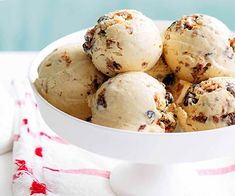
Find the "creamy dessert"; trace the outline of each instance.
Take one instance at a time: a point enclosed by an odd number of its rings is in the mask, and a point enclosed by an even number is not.
[[[212,77],[223,76],[235,76],[235,60],[233,40],[230,40],[230,31],[225,24],[213,17],[200,14],[195,14],[188,16],[184,16],[173,23],[167,30],[165,34],[164,47],[164,56],[167,63],[179,79],[185,80],[191,82],[199,82]]]
[[[61,110],[69,114],[84,120],[91,117],[91,111],[89,107],[88,108],[87,97],[89,95],[95,93],[99,86],[105,81],[106,77],[95,68],[90,60],[87,56],[83,51],[82,47],[75,44],[70,44],[59,47],[55,50],[45,58],[45,59],[40,65],[38,69],[38,77],[35,82],[35,85],[39,93],[50,103]]]
[[[198,84],[193,84],[188,90],[183,100],[180,105],[182,107],[178,109],[178,117],[181,128],[185,131],[194,131],[205,130],[223,127],[228,126],[235,124],[235,78],[227,77],[214,77],[216,78],[211,78]]]
[[[163,85],[157,80],[143,72],[129,72],[127,73],[120,74],[105,82],[98,90],[95,95],[91,96],[89,102],[92,112],[92,121],[93,123],[105,126],[122,129],[143,132],[170,132],[174,130],[176,126],[176,116],[170,111],[168,111],[173,101],[171,94],[167,93]]]
[[[151,69],[155,65],[162,53],[162,41],[160,33],[153,21],[139,12],[134,10],[120,10],[111,12],[99,18],[94,28],[88,30],[85,36],[85,42],[83,45],[84,51],[89,55],[97,69],[108,76],[113,76],[119,73],[130,71],[145,71]]]

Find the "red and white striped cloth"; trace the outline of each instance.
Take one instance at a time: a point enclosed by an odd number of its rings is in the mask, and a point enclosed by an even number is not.
[[[10,126],[4,129],[6,134],[7,128],[9,141],[0,139],[0,151],[9,148],[11,139],[13,137],[13,170],[12,179],[13,195],[18,196],[42,195],[55,196],[111,196],[115,195],[112,191],[109,185],[109,180],[110,172],[117,163],[116,161],[93,154],[79,148],[70,144],[61,138],[48,128],[42,120],[36,103],[31,93],[29,86],[24,82],[11,83],[11,94],[14,98],[14,107],[10,107],[13,114],[5,115],[0,111],[1,119],[8,118],[4,120],[0,121],[0,129],[4,122],[12,123],[12,119],[8,119],[14,116],[14,127]],[[168,189],[172,189],[173,194],[168,196],[235,196],[235,157],[230,157],[223,159],[191,164],[184,164],[176,165],[172,177],[171,182]],[[4,99],[4,102],[8,101],[10,102],[3,105],[11,105],[10,99]]]
[[[16,84],[12,83],[13,92],[15,89],[15,103],[17,110],[18,119],[16,132],[14,134],[13,161],[13,192],[15,196],[20,196],[35,195],[39,194],[44,195],[59,195],[64,196],[81,195],[97,195],[106,196],[114,195],[109,186],[109,180],[110,170],[114,164],[111,160],[105,159],[80,149],[68,143],[58,136],[47,127],[42,120],[36,103],[27,85],[23,84]]]

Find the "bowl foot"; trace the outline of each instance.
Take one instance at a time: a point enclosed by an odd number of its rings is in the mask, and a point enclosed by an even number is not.
[[[122,163],[115,168],[111,173],[110,179],[110,183],[111,187],[115,194],[119,196],[165,196],[169,196],[174,195],[170,189],[172,181],[172,176],[174,171],[173,166],[169,165],[158,165],[140,164]]]

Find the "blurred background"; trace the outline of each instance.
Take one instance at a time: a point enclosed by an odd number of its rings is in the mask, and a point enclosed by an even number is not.
[[[235,30],[235,0],[141,0],[80,0],[0,0],[0,51],[27,50],[39,50],[46,46],[49,43],[65,35],[93,25],[94,25],[98,17],[110,11],[126,8],[136,9],[142,12],[149,17],[153,19],[174,20],[181,16],[193,13],[202,13],[214,16],[226,23],[230,29]]]

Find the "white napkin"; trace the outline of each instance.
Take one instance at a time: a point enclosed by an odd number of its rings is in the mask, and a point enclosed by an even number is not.
[[[93,154],[72,145],[65,141],[48,128],[42,120],[36,103],[31,93],[29,86],[24,82],[12,83],[12,90],[15,100],[15,114],[17,117],[14,121],[15,130],[14,135],[13,160],[13,195],[18,196],[40,195],[67,196],[111,196],[115,195],[112,191],[109,182],[109,177],[111,169],[119,163],[116,161]],[[190,164],[181,164],[175,165],[172,173],[172,177],[169,183],[170,195],[162,195],[165,196],[235,196],[235,157],[229,157],[222,159]],[[11,115],[3,115],[6,121],[1,121],[1,129],[4,122],[12,123]],[[9,103],[7,99],[2,99],[3,95],[0,98],[5,103]],[[5,145],[9,146],[10,140],[6,140]],[[3,144],[0,149],[7,149]],[[12,129],[9,128],[8,137]],[[0,137],[0,142],[2,143],[2,137]]]

